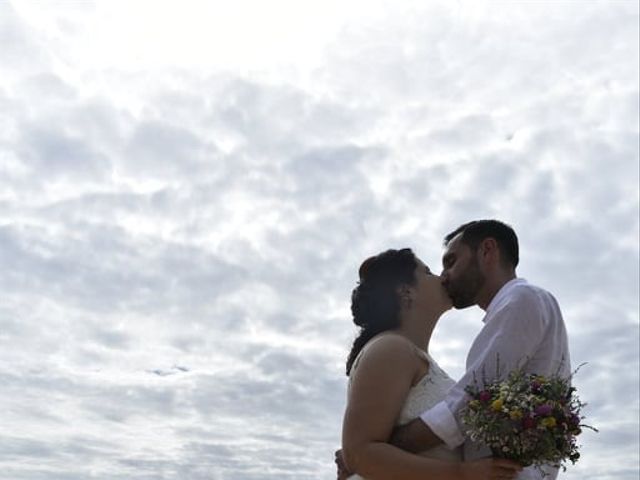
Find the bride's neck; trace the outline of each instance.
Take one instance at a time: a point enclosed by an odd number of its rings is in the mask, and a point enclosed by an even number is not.
[[[430,314],[425,318],[424,314],[421,319],[415,315],[408,315],[402,319],[400,327],[398,331],[418,347],[428,353],[430,340],[434,329],[438,319],[439,315]]]

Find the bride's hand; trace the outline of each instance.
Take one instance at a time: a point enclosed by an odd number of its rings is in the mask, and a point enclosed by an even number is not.
[[[335,452],[335,461],[337,468],[337,480],[345,480],[352,474],[348,470],[343,458],[341,448]]]
[[[493,458],[487,458],[478,460],[460,463],[461,479],[468,480],[506,480],[515,479],[523,467],[519,464],[510,460]]]

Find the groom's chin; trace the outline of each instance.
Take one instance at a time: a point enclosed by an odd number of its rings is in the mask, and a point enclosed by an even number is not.
[[[463,301],[457,300],[454,299],[452,303],[454,309],[459,310],[465,309],[470,307],[474,305],[474,303],[470,302]]]

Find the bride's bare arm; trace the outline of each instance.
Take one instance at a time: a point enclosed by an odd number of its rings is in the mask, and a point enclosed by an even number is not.
[[[365,349],[356,367],[352,371],[347,407],[344,415],[342,439],[344,460],[350,471],[372,478],[390,476],[398,462],[396,448],[384,444],[390,436],[396,419],[399,414],[416,375],[416,358],[408,341],[396,335],[387,335],[377,339]],[[382,458],[378,451],[382,449]]]
[[[344,460],[349,470],[370,480],[387,479],[408,480],[430,478],[445,480],[512,478],[518,468],[515,464],[498,460],[488,459],[475,462],[457,464],[419,456],[404,451],[387,443],[413,382],[420,373],[413,347],[405,340],[393,334],[379,339],[369,346],[362,356],[357,367],[353,370],[347,405],[343,423],[342,446]]]

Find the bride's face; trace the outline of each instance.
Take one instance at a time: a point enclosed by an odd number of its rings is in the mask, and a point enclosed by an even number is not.
[[[441,278],[433,273],[422,261],[418,259],[418,264],[416,268],[415,275],[416,282],[415,287],[415,308],[426,308],[432,310],[440,310],[444,312],[452,307],[452,302],[443,285]]]

